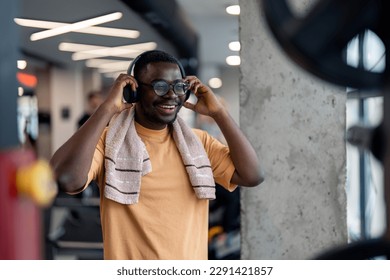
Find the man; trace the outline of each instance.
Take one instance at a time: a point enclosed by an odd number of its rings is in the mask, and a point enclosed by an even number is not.
[[[99,91],[92,91],[88,94],[87,99],[88,107],[86,111],[79,119],[77,124],[79,129],[84,123],[85,123],[92,114],[101,104],[104,100],[102,93]]]
[[[179,61],[171,55],[161,51],[148,51],[137,57],[129,69],[128,74],[121,74],[116,80],[107,98],[84,125],[54,154],[51,163],[55,171],[60,189],[72,194],[80,193],[92,179],[98,179],[100,188],[100,203],[105,259],[207,259],[208,217],[208,200],[215,197],[214,181],[232,191],[238,186],[257,186],[262,180],[258,159],[254,150],[222,104],[218,100],[212,91],[195,76],[186,76]],[[189,128],[177,114],[182,106],[213,118],[220,128],[229,147],[223,145],[203,131]],[[137,103],[123,103],[123,90],[127,86],[137,93]],[[196,104],[186,102],[189,92],[193,92],[197,98]]]

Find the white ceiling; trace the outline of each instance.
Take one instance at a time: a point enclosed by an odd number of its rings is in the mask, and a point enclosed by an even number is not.
[[[71,61],[71,53],[59,51],[58,46],[61,42],[67,42],[107,46],[112,47],[153,41],[157,42],[157,48],[166,50],[170,52],[175,52],[170,42],[165,39],[151,26],[144,21],[141,16],[133,11],[120,0],[20,0],[20,13],[17,17],[71,23],[118,11],[123,12],[123,17],[119,20],[101,25],[106,27],[127,28],[139,30],[142,34],[136,39],[127,39],[115,37],[99,36],[72,32],[38,41],[31,42],[29,38],[31,34],[43,29],[24,27],[20,28],[22,50],[27,56],[27,60],[33,60],[40,63],[47,62],[67,67],[85,67],[85,61],[77,62]],[[190,22],[199,35],[199,58],[200,66],[204,69],[214,69],[227,66],[225,60],[228,55],[238,54],[228,49],[228,42],[238,39],[238,17],[226,14],[225,9],[230,4],[238,4],[238,0],[176,0],[186,13]]]

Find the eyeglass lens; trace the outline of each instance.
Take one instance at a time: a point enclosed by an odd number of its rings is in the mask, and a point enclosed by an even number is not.
[[[177,81],[172,84],[167,83],[169,82],[163,81],[159,81],[152,83],[153,88],[155,92],[158,96],[161,96],[166,95],[172,86],[173,88],[174,93],[178,96],[181,96],[185,94],[188,89],[188,84],[182,81]]]

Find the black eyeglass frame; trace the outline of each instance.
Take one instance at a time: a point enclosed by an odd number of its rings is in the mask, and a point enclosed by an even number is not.
[[[152,87],[154,92],[156,95],[161,97],[165,95],[172,89],[175,94],[175,95],[180,97],[186,95],[186,94],[189,89],[190,84],[188,82],[181,80],[176,80],[171,83],[170,83],[165,80],[155,80],[150,83],[138,82],[139,85],[143,85],[147,86]],[[166,91],[162,93],[159,93],[158,88],[157,90],[156,85],[159,83],[163,83],[168,86]],[[182,85],[183,91],[183,93],[177,93],[177,90],[180,90],[175,87],[182,84],[183,86]]]

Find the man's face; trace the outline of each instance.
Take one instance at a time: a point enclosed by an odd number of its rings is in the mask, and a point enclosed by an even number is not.
[[[163,96],[156,95],[153,89],[150,85],[153,81],[160,80],[164,80],[171,84],[174,81],[183,79],[179,68],[177,64],[166,62],[149,63],[141,73],[138,86],[137,91],[140,96],[140,101],[136,103],[136,107],[135,117],[136,121],[146,128],[159,130],[165,128],[167,124],[172,123],[175,119],[185,100],[185,96],[177,96],[171,89]],[[140,83],[149,84],[144,86]]]

